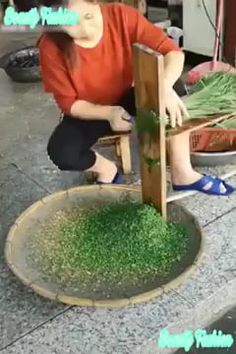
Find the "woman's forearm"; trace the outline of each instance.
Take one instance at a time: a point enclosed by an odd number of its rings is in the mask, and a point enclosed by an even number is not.
[[[70,113],[74,118],[78,118],[88,120],[108,120],[110,119],[112,107],[110,106],[93,104],[89,102],[81,100],[76,100],[78,101],[74,102],[71,108]]]
[[[164,56],[164,65],[165,75],[164,73],[165,81],[165,85],[167,89],[172,88],[181,75],[183,71],[184,65],[184,61],[185,57],[183,52],[172,51],[170,52]]]

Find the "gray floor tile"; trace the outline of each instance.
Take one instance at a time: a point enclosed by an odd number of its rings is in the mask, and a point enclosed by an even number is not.
[[[117,354],[126,354],[131,353],[132,349],[145,340],[148,339],[150,334],[155,332],[160,326],[164,326],[174,318],[178,317],[189,306],[184,300],[174,293],[168,296],[162,296],[157,300],[129,308],[123,309],[85,309],[75,308],[73,309],[25,337],[3,352],[3,354],[17,354],[23,352],[26,354],[32,353],[39,354],[43,353],[48,354],[56,353],[61,354],[67,353],[98,354],[108,354],[112,353]]]
[[[50,318],[62,311],[65,307],[50,301],[45,300],[38,296],[21,284],[15,276],[10,273],[7,268],[5,271],[0,274],[0,312],[1,316],[0,327],[0,350],[18,338],[34,328],[40,325]]]

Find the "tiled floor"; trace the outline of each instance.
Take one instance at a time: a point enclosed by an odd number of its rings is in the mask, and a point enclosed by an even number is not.
[[[234,354],[236,351],[236,345],[235,341],[236,337],[236,307],[235,307],[229,311],[225,314],[218,320],[211,325],[212,326],[206,329],[206,330],[208,334],[212,334],[215,329],[217,331],[219,336],[220,336],[219,331],[223,331],[223,334],[227,334],[232,336],[234,340],[234,344],[227,344],[231,346],[228,348],[204,348],[203,345],[207,346],[207,342],[202,341],[201,346],[199,342],[199,348],[192,348],[189,352],[189,354],[193,354],[197,353],[204,354],[221,354],[225,352],[225,353]],[[176,352],[176,354],[183,354],[187,352],[181,349]],[[227,345],[226,342],[225,345]]]

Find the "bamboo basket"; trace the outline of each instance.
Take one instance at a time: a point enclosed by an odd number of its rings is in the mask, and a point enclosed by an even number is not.
[[[34,262],[30,257],[30,249],[28,245],[37,237],[35,231],[51,218],[58,210],[67,210],[76,204],[77,207],[83,207],[91,205],[96,205],[100,207],[110,201],[117,202],[124,200],[131,200],[142,201],[140,188],[122,185],[116,186],[92,186],[78,187],[56,193],[48,196],[30,206],[15,222],[8,234],[5,247],[5,255],[7,263],[15,275],[27,286],[31,288],[38,294],[49,299],[71,305],[104,307],[121,307],[149,300],[157,296],[170,289],[175,288],[184,282],[198,265],[201,259],[203,252],[203,236],[202,231],[195,217],[191,214],[182,206],[174,203],[168,204],[168,213],[169,221],[181,223],[185,226],[189,236],[188,249],[185,256],[180,261],[178,265],[171,274],[164,279],[156,279],[154,282],[147,279],[144,284],[139,284],[139,288],[134,288],[129,285],[121,287],[118,284],[109,288],[109,284],[99,284],[101,291],[105,288],[110,298],[105,297],[98,292],[94,293],[93,290],[94,284],[84,289],[80,283],[75,286],[71,286],[69,282],[65,284],[59,284],[53,279],[42,273],[42,270]]]

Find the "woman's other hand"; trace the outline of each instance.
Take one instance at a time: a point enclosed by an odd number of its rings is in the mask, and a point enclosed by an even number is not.
[[[110,125],[113,131],[130,131],[132,128],[131,117],[129,114],[123,107],[119,106],[112,106],[111,109],[110,120],[109,118]]]
[[[166,112],[168,116],[171,127],[174,128],[177,126],[182,126],[182,125],[184,118],[189,118],[189,116],[186,108],[183,102],[179,96],[177,94],[173,88],[169,88],[165,90],[165,92]]]

